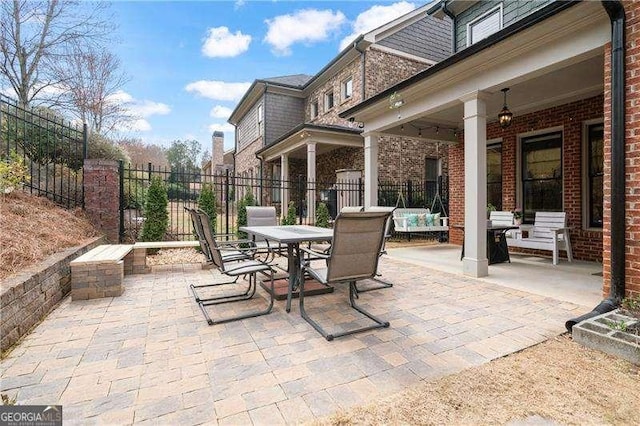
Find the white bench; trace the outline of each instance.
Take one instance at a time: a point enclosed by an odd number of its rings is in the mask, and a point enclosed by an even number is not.
[[[508,246],[513,247],[552,251],[553,261],[554,266],[558,264],[559,250],[565,250],[567,254],[567,258],[570,263],[573,260],[570,240],[569,229],[566,224],[566,212],[536,212],[533,225],[521,225],[520,230],[512,233],[512,237],[507,239]],[[522,236],[525,231],[529,235],[526,237]]]
[[[150,272],[150,268],[147,267],[146,263],[147,249],[188,248],[195,248],[200,246],[199,241],[188,240],[190,241],[163,241],[141,242],[136,242],[133,246],[133,257],[131,273],[136,274],[142,274]]]
[[[439,232],[449,230],[448,221],[448,217],[440,217],[434,220],[433,225],[427,225],[426,216],[427,215],[431,214],[430,209],[426,208],[396,208],[393,213],[394,228],[395,232],[408,233]],[[418,220],[417,225],[409,220],[411,215],[418,215]],[[423,222],[419,215],[424,215],[425,222]]]
[[[72,300],[90,299],[106,297],[113,297],[121,295],[124,289],[123,284],[124,275],[131,272],[132,257],[130,253],[134,245],[100,245],[70,262],[71,272],[71,288]]]

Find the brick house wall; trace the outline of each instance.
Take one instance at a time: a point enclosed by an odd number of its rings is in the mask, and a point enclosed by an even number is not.
[[[338,113],[357,104],[362,101],[361,90],[362,85],[361,62],[360,57],[358,57],[323,84],[319,86],[309,93],[305,100],[305,118],[306,122],[318,125],[335,125],[348,126],[349,121],[338,117]],[[351,78],[353,83],[352,90],[352,97],[345,99],[342,96],[342,83],[349,78]],[[324,95],[332,89],[334,96],[334,107],[327,111],[325,106]],[[311,106],[316,99],[318,102],[318,116],[314,118],[312,116]]]
[[[625,283],[626,295],[640,295],[640,194],[637,190],[637,184],[640,180],[640,151],[636,142],[640,131],[640,94],[638,90],[640,71],[640,2],[624,2],[626,21],[626,55],[625,59],[626,65],[625,121],[626,129],[625,139],[626,148],[625,152],[626,160],[625,168],[627,185],[625,191],[626,230],[625,245],[626,264],[625,269],[626,276]],[[611,110],[610,106],[611,98],[611,65],[610,61],[611,45],[605,47],[604,80],[605,117],[604,126],[605,137],[604,158],[604,177],[610,176],[612,167],[611,158]],[[610,290],[611,268],[611,244],[610,231],[611,186],[609,178],[604,180],[604,227],[605,231],[603,241],[603,277],[604,281],[603,296],[608,296]]]
[[[365,58],[365,71],[366,75],[365,90],[365,98],[368,98],[408,78],[429,67],[428,64],[378,50],[374,46],[366,51]]]
[[[602,248],[603,232],[583,229],[583,214],[582,193],[583,183],[582,160],[583,128],[585,121],[603,118],[604,99],[601,95],[586,99],[520,116],[514,116],[511,126],[503,130],[496,121],[487,124],[487,139],[502,138],[502,194],[503,210],[512,210],[516,207],[516,190],[518,179],[516,172],[517,152],[518,146],[517,139],[520,134],[561,127],[563,132],[563,164],[564,210],[567,214],[568,225],[571,229],[570,234],[574,257],[581,260],[602,261],[603,252]],[[449,151],[450,179],[450,223],[455,224],[464,223],[464,138],[460,135],[460,144],[451,147]],[[450,241],[456,244],[462,244],[462,234],[460,230],[450,229]],[[515,251],[536,253],[535,251],[514,248]],[[539,253],[548,255],[548,251]]]

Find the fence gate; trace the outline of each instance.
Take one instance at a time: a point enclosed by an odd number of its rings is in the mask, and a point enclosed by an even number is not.
[[[20,157],[28,169],[30,178],[24,189],[33,194],[45,196],[60,205],[67,208],[84,207],[84,200],[82,168],[87,157],[87,125],[76,126],[46,109],[23,107],[13,100],[0,94],[0,161]]]

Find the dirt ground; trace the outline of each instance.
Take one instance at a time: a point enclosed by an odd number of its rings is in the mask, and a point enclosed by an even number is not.
[[[628,362],[582,346],[572,341],[567,334],[522,351],[435,381],[423,383],[414,388],[368,405],[340,412],[312,424],[319,425],[388,424],[432,425],[451,424],[503,424],[520,421],[526,424],[547,424],[551,423],[580,425],[593,424],[640,425],[640,368]]]

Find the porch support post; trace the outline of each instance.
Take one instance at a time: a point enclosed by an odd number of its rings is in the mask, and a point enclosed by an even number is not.
[[[316,143],[312,142],[307,143],[307,220],[309,224],[315,223],[316,179]]]
[[[280,187],[281,195],[281,215],[285,216],[288,208],[289,200],[289,187],[290,183],[289,172],[289,156],[286,154],[282,154],[280,158],[281,162],[281,171],[280,181],[281,189]]]
[[[379,135],[374,133],[368,133],[364,135],[364,207],[367,208],[378,205],[378,154],[379,148],[378,144],[379,140]]]
[[[465,256],[463,260],[463,274],[474,277],[483,277],[488,275],[487,242],[487,214],[486,137],[486,94],[482,92],[474,92],[461,98],[464,103],[464,159],[465,181],[465,219],[464,246]]]

